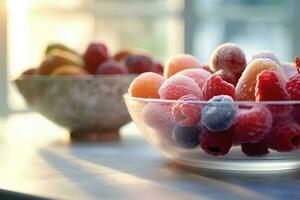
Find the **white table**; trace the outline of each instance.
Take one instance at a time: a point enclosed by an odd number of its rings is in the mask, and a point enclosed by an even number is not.
[[[151,200],[162,199],[183,199],[187,200],[194,199],[300,199],[300,172],[290,172],[271,174],[243,174],[223,173],[211,171],[194,171],[181,168],[175,164],[168,161],[156,151],[149,146],[139,135],[138,131],[133,124],[128,125],[122,129],[122,140],[103,144],[71,143],[67,131],[55,125],[37,114],[19,114],[0,121],[0,188],[18,192],[50,198],[69,199],[147,199]]]

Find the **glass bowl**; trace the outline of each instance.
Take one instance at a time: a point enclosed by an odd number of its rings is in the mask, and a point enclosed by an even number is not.
[[[233,144],[228,154],[221,156],[214,156],[209,154],[202,150],[200,143],[196,148],[189,149],[183,148],[176,143],[172,135],[172,131],[176,125],[172,115],[172,108],[179,101],[156,99],[149,99],[132,97],[128,94],[125,94],[124,97],[128,110],[133,120],[144,137],[149,143],[166,157],[171,160],[185,166],[196,168],[219,170],[242,171],[248,171],[257,172],[264,171],[287,170],[295,169],[300,167],[300,151],[296,150],[289,152],[279,152],[269,148],[269,152],[267,155],[259,156],[246,156],[241,149],[241,145],[234,145]],[[241,101],[232,103],[239,108],[255,106],[262,106],[270,110],[279,110],[285,109],[289,110],[289,114],[282,117],[276,118],[276,121],[272,122],[272,126],[283,121],[288,120],[298,124],[300,123],[300,101],[264,102],[257,102]],[[204,107],[210,103],[206,101],[186,101],[185,104],[192,104]],[[292,139],[299,148],[300,145],[300,135]],[[203,126],[200,121],[198,126],[203,130]],[[277,131],[273,127],[272,132]]]
[[[50,120],[57,124],[70,130],[72,139],[85,140],[110,140],[111,136],[118,139],[118,129],[131,121],[123,99],[123,95],[127,90],[130,84],[137,75],[133,74],[128,75],[117,75],[77,76],[59,76],[55,77],[38,75],[28,75],[19,77],[14,81],[19,91],[29,106]]]

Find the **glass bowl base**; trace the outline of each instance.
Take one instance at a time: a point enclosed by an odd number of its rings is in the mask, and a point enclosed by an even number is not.
[[[255,172],[259,172],[287,170],[294,170],[300,168],[300,152],[298,151],[287,153],[280,153],[271,151],[267,156],[255,157],[248,157],[244,155],[240,152],[240,148],[234,147],[228,155],[222,157],[218,157],[210,156],[205,153],[200,153],[195,157],[195,153],[177,152],[172,154],[165,152],[165,156],[169,159],[178,163],[183,166],[190,167],[196,169],[221,170],[226,171]]]

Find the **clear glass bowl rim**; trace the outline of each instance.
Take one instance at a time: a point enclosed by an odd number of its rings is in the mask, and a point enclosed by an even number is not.
[[[281,105],[292,105],[299,104],[300,106],[300,100],[294,101],[288,100],[290,101],[259,101],[261,102],[253,101],[234,101],[234,104],[239,105]],[[133,97],[128,94],[130,93],[125,93],[123,96],[125,100],[130,100],[135,101],[141,103],[178,103],[178,100],[173,100],[159,99],[147,98]],[[206,101],[194,101],[188,100],[190,101],[181,101],[185,103],[198,104],[207,104],[212,102]],[[223,105],[226,104],[233,104],[229,102],[213,102],[217,104],[219,103]]]

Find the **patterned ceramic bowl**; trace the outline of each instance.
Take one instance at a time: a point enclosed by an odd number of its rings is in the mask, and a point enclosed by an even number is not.
[[[32,108],[47,118],[59,125],[68,128],[72,133],[95,132],[93,133],[115,132],[122,126],[131,121],[122,96],[127,90],[130,84],[137,75],[103,75],[101,76],[73,77],[59,77],[37,76],[22,76],[15,80],[16,86],[27,102]]]

